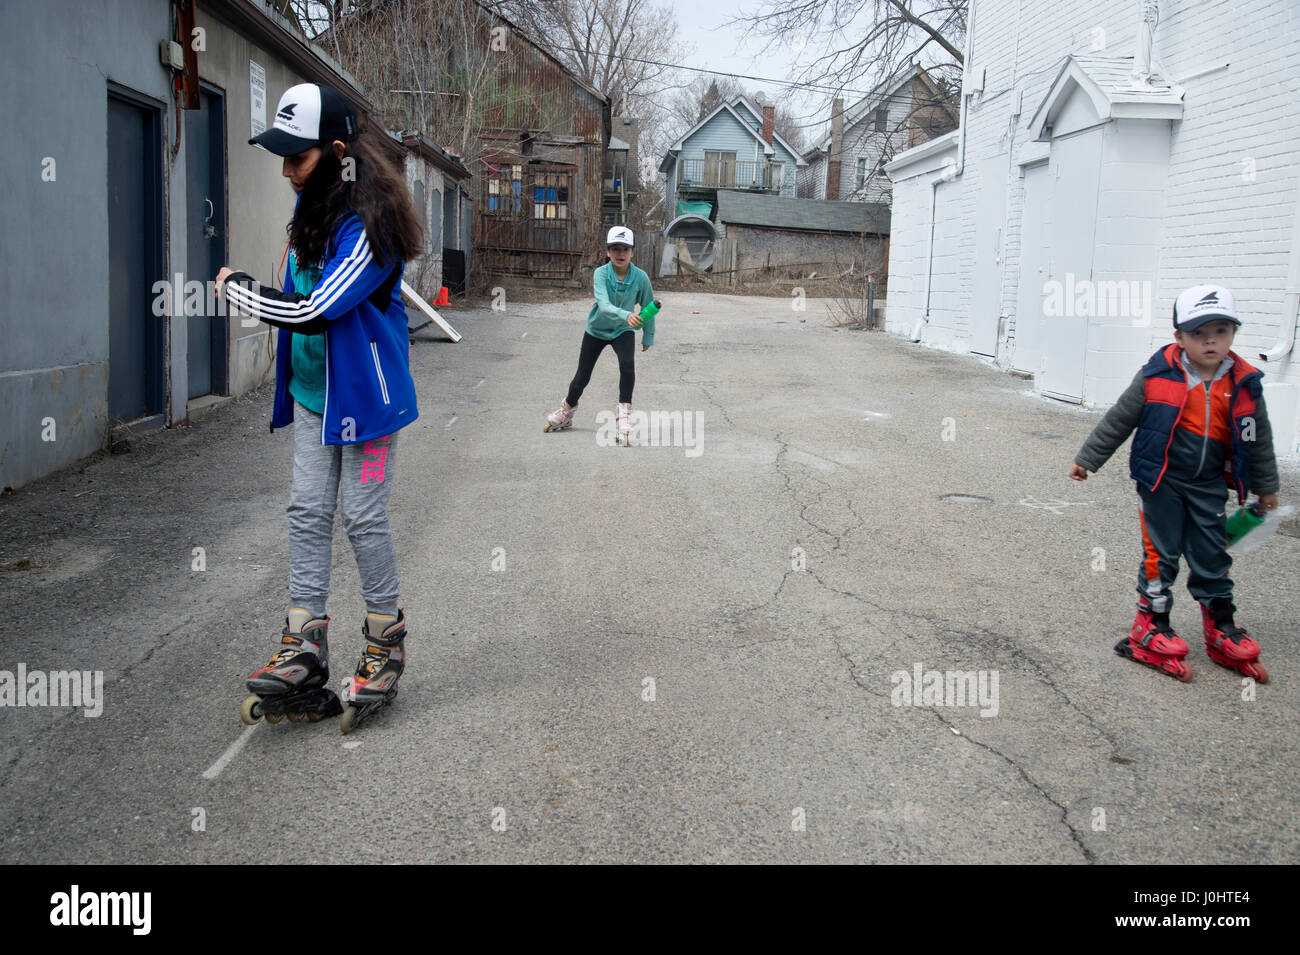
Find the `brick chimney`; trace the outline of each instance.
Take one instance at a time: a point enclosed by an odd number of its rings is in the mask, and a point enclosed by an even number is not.
[[[763,122],[761,135],[764,141],[769,145],[773,144],[774,125],[775,109],[773,105],[764,105],[762,108],[762,114]]]
[[[831,138],[828,155],[827,170],[826,192],[825,199],[830,200],[839,200],[841,170],[843,125],[843,101],[840,97],[833,100],[831,122]]]

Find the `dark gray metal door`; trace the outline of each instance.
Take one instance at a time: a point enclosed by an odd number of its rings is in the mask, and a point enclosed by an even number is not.
[[[205,88],[200,89],[200,109],[184,111],[187,185],[187,281],[208,282],[214,280],[226,257],[225,145],[224,100],[221,93]],[[226,393],[228,321],[224,316],[208,315],[206,294],[203,314],[188,315],[188,397]]]
[[[465,258],[465,280],[468,285],[471,272],[472,228],[472,206],[469,198],[462,195],[460,212],[461,242],[461,248],[464,252]]]
[[[163,339],[166,319],[153,316],[153,284],[162,277],[161,241],[162,237],[160,145],[158,111],[110,92],[107,100],[109,311],[108,415],[126,421],[164,410]]]
[[[457,249],[458,234],[455,230],[458,188],[454,185],[449,184],[444,186],[443,203],[443,219],[444,233],[442,243],[444,249]]]

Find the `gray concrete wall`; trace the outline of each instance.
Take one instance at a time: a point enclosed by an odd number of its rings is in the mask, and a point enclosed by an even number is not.
[[[8,0],[0,5],[5,81],[0,87],[0,114],[9,133],[7,147],[0,151],[0,181],[5,184],[3,221],[0,225],[0,259],[5,277],[0,288],[0,484],[15,487],[103,447],[107,429],[108,334],[107,91],[110,80],[166,105],[170,100],[168,74],[159,61],[158,45],[170,30],[167,0],[118,0],[111,12],[89,15],[85,5],[71,0]],[[172,255],[184,249],[183,214],[172,204],[169,245]],[[167,143],[174,141],[174,110],[163,111]],[[41,179],[45,158],[53,159],[53,182]],[[54,419],[53,440],[42,440],[52,434],[43,420]],[[171,179],[172,167],[164,160],[164,179]]]
[[[270,127],[280,97],[288,88],[305,80],[274,59],[266,50],[204,14],[200,4],[196,25],[205,29],[207,50],[199,55],[200,77],[226,93],[229,237],[226,257],[230,267],[248,272],[263,283],[280,287],[285,273],[281,265],[287,239],[285,228],[292,215],[296,195],[282,173],[282,158],[247,143],[251,133],[250,59],[266,70],[266,104],[264,122]],[[268,326],[258,323],[246,328],[241,318],[229,317],[230,394],[239,395],[260,383],[270,371],[273,354],[272,335]],[[202,281],[212,277],[192,276]]]
[[[837,272],[856,262],[861,269],[865,261],[867,270],[879,275],[883,272],[884,240],[869,237],[865,241],[858,236],[826,233],[809,233],[757,228],[732,224],[726,227],[726,236],[737,243],[737,269],[759,268],[769,263],[774,266],[797,265],[818,262],[823,263],[819,271],[827,271],[833,266],[838,266]]]
[[[442,257],[443,237],[446,226],[442,221],[442,210],[444,194],[444,177],[442,172],[415,152],[408,149],[404,169],[407,186],[411,193],[422,228],[425,246],[424,254],[406,263],[403,280],[429,302],[434,300],[442,283]],[[415,202],[417,182],[422,184],[424,197],[423,208]]]
[[[107,184],[107,92],[110,81],[156,102],[164,135],[156,145],[162,160],[166,238],[160,279],[205,282],[216,276],[186,276],[186,215],[190,202],[185,175],[187,142],[176,143],[176,114],[169,73],[159,62],[159,45],[171,32],[168,0],[116,0],[110,14],[89,14],[85,5],[71,0],[8,0],[0,5],[0,31],[7,82],[0,85],[0,115],[11,132],[9,148],[0,152],[0,180],[6,184],[0,251],[4,278],[0,289],[0,487],[16,487],[105,447],[108,429],[109,283]],[[262,49],[200,11],[195,24],[203,29],[206,48],[198,56],[200,79],[224,91],[227,127],[227,263],[269,283],[282,278],[281,261],[295,195],[281,174],[281,158],[247,144],[250,133],[249,59],[266,69],[266,120],[269,124],[282,91],[303,80]],[[268,327],[229,320],[229,385],[231,394],[242,394],[264,380],[273,359]],[[186,420],[188,322],[170,320],[170,298],[164,310],[166,421],[173,425]],[[42,180],[49,160],[53,160],[53,180]]]

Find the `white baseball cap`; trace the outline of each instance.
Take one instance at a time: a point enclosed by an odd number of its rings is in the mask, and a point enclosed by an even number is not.
[[[615,226],[608,231],[606,246],[621,244],[630,247],[634,247],[634,237],[631,230],[622,226]]]
[[[1191,331],[1213,320],[1226,320],[1240,327],[1241,323],[1237,317],[1234,294],[1225,287],[1216,285],[1201,285],[1186,289],[1176,298],[1173,319],[1175,329],[1179,331]]]
[[[359,128],[355,108],[340,91],[331,86],[306,83],[290,87],[280,98],[273,126],[249,141],[250,145],[259,145],[280,156],[297,155],[318,144],[339,141],[348,142],[356,138]]]

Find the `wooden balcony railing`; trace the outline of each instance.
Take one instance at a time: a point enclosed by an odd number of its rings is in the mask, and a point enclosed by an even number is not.
[[[781,184],[776,179],[778,165],[767,161],[737,161],[713,159],[683,159],[678,162],[678,188],[755,190],[780,192]]]

